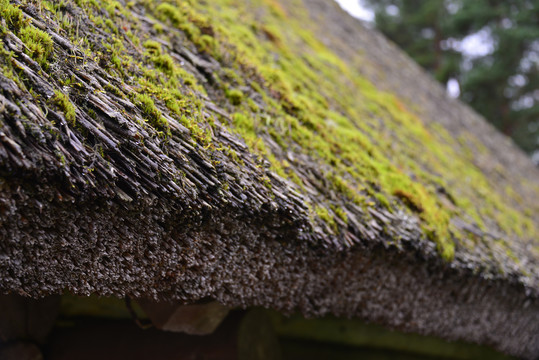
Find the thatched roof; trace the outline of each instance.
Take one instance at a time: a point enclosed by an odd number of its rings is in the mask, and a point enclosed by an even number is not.
[[[539,355],[539,245],[538,238],[539,172],[515,146],[464,105],[446,97],[444,90],[379,34],[365,28],[331,2],[322,0],[185,2],[76,0],[58,3],[40,2],[20,4],[1,0],[0,85],[0,292],[37,297],[69,291],[78,295],[95,294],[192,302],[209,297],[229,306],[262,306],[316,317],[326,313],[357,317],[403,330],[486,344],[516,355],[532,357]]]

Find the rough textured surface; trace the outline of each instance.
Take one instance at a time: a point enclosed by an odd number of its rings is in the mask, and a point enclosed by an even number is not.
[[[209,297],[230,306],[262,306],[314,316],[327,314],[358,317],[408,331],[485,344],[515,355],[532,358],[539,354],[539,279],[537,231],[538,174],[527,158],[468,109],[443,95],[443,91],[386,40],[350,19],[331,2],[316,0],[290,2],[223,0],[208,5],[203,2],[131,2],[67,1],[56,4],[39,1],[16,3],[1,0],[0,92],[0,292],[37,297],[69,291],[79,295],[96,294],[192,302]]]

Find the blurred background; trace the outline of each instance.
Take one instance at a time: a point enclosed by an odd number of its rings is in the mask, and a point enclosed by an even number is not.
[[[458,98],[467,103],[503,133],[512,138],[519,147],[531,156],[535,164],[539,166],[539,0],[335,0],[350,14],[364,21],[367,26],[375,28],[382,32],[446,87],[449,96]]]

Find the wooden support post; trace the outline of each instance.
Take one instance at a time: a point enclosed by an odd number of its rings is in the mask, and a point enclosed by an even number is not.
[[[43,359],[39,346],[44,343],[49,333],[53,327],[58,314],[60,303],[60,296],[52,296],[41,299],[32,299],[16,295],[0,295],[0,359],[35,360]]]

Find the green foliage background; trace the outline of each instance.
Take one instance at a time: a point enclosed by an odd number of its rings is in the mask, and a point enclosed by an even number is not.
[[[511,137],[524,150],[530,154],[539,152],[539,1],[519,0],[476,0],[472,1],[454,0],[360,0],[362,4],[375,12],[375,26],[402,48],[423,67],[444,84],[453,78],[458,81],[461,89],[460,98],[469,104],[502,132]],[[466,37],[479,31],[489,36],[493,50],[487,54],[471,58],[465,55],[456,44]]]

